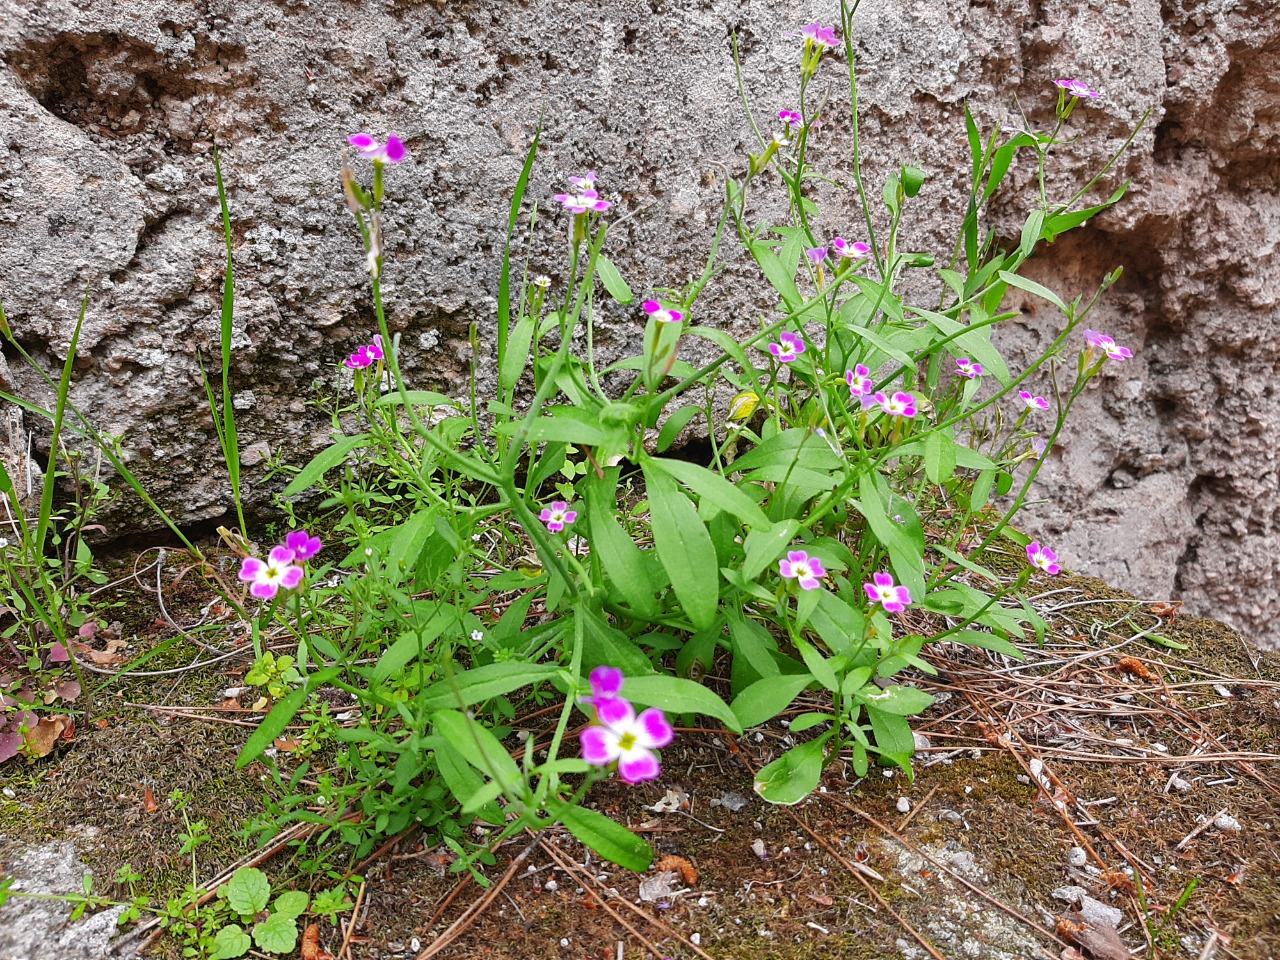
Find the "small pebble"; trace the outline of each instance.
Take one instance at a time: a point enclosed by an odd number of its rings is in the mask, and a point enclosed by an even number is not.
[[[560,945],[562,948],[566,948],[570,946],[571,942],[570,938],[562,938],[560,941]]]
[[[751,846],[752,850],[759,859],[766,859],[768,856],[765,843],[762,839],[757,839],[752,842]]]
[[[558,883],[553,879],[548,879],[543,886],[545,890],[554,892],[558,887]]]
[[[701,936],[699,932],[695,932],[690,935],[690,942],[696,946],[701,944]]]
[[[898,812],[905,814],[909,812],[911,808],[911,805],[909,799],[905,797],[899,797],[896,805]]]
[[[1220,831],[1229,832],[1238,832],[1242,830],[1242,825],[1237,819],[1230,815],[1225,813],[1217,816],[1214,821],[1214,827]]]
[[[1088,856],[1085,850],[1080,847],[1072,847],[1069,852],[1068,857],[1068,863],[1073,867],[1079,868],[1084,866],[1088,861]]]
[[[410,951],[416,954],[421,951],[421,941],[416,937],[412,937],[410,943]]]
[[[1192,784],[1188,781],[1180,776],[1174,776],[1171,781],[1171,788],[1179,792],[1184,793],[1189,792],[1192,788]]]

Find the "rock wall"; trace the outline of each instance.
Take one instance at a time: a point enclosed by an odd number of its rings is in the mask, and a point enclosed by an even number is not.
[[[490,335],[506,201],[539,116],[545,138],[530,197],[546,203],[567,175],[594,168],[628,218],[615,229],[613,255],[636,289],[676,284],[700,267],[715,227],[725,167],[737,173],[753,140],[738,98],[730,35],[739,36],[744,82],[763,117],[796,103],[799,23],[838,18],[835,2],[620,0],[567,6],[547,0],[0,0],[0,293],[16,336],[48,365],[61,364],[86,285],[91,289],[73,398],[113,435],[162,503],[184,522],[222,516],[230,505],[196,357],[216,355],[222,255],[209,145],[220,143],[231,195],[239,286],[234,374],[251,506],[267,508],[273,485],[261,482],[272,456],[298,464],[327,442],[327,415],[311,403],[344,382],[340,359],[370,333],[371,309],[362,259],[337,181],[345,134],[361,129],[401,134],[413,156],[389,177],[387,296],[408,371],[424,385],[453,388],[466,369],[468,324]],[[1134,181],[1125,203],[1044,252],[1030,272],[1069,297],[1088,291],[1116,264],[1127,269],[1093,324],[1135,348],[1136,360],[1107,368],[1051,457],[1042,496],[1027,523],[1058,545],[1067,562],[1149,597],[1182,596],[1195,611],[1221,616],[1265,643],[1279,646],[1280,482],[1271,435],[1279,424],[1276,243],[1280,233],[1280,22],[1269,0],[863,0],[857,37],[869,175],[875,187],[900,159],[920,163],[932,176],[913,211],[912,244],[928,250],[950,242],[960,212],[954,183],[968,170],[961,106],[967,101],[984,125],[1051,118],[1055,77],[1080,76],[1105,92],[1072,120],[1087,135],[1063,151],[1061,185],[1099,167],[1150,107],[1153,112],[1118,172]],[[752,268],[738,255],[700,303],[701,314],[744,332],[769,300]],[[817,148],[831,170],[847,178],[848,115],[839,71],[826,65],[813,93],[832,96]],[[1015,354],[1039,344],[1052,327],[1051,307],[1010,298],[1026,315],[1003,339]],[[48,390],[7,347],[0,361],[0,388],[47,404]],[[640,328],[632,310],[605,309],[602,349],[616,353]],[[850,235],[857,220],[846,191],[824,192],[822,228]],[[559,279],[555,222],[529,248],[534,268]],[[114,534],[151,522],[124,499],[106,517]],[[998,229],[1015,236],[1023,207],[1011,200],[991,212]],[[28,415],[10,448],[40,425]]]

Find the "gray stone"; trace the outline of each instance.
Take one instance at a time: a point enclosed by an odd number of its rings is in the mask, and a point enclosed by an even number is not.
[[[457,393],[468,371],[467,326],[480,328],[482,387],[491,384],[495,294],[507,199],[539,115],[546,123],[529,199],[543,205],[545,230],[519,251],[560,285],[563,226],[548,203],[568,175],[595,167],[621,218],[610,254],[638,292],[680,284],[702,264],[717,218],[725,171],[740,173],[755,142],[739,104],[729,33],[739,36],[744,80],[762,118],[796,104],[797,24],[832,15],[833,3],[625,0],[583,8],[545,0],[385,0],[0,0],[0,290],[16,336],[49,368],[61,365],[87,284],[90,290],[73,399],[122,444],[129,464],[179,522],[222,516],[232,506],[196,359],[216,356],[222,256],[209,146],[221,143],[235,229],[238,287],[232,378],[248,462],[244,490],[250,511],[267,512],[278,486],[263,480],[274,455],[299,465],[328,443],[327,415],[306,402],[346,384],[339,361],[371,333],[372,311],[362,258],[337,180],[345,134],[361,129],[402,134],[413,158],[389,173],[387,302],[414,385]],[[1104,188],[1133,179],[1125,202],[1043,251],[1029,273],[1072,299],[1120,264],[1126,275],[1088,322],[1135,349],[1135,359],[1107,367],[1050,453],[1024,526],[1058,550],[1066,564],[1152,598],[1182,597],[1192,611],[1220,616],[1265,644],[1280,645],[1280,467],[1272,438],[1280,425],[1274,370],[1280,361],[1277,58],[1280,23],[1266,4],[1160,2],[864,0],[856,32],[870,192],[901,160],[921,163],[930,177],[905,227],[904,244],[944,253],[962,212],[958,186],[968,174],[963,104],[987,127],[1050,118],[1056,77],[1079,76],[1104,92],[1071,120],[1085,135],[1060,150],[1054,195],[1099,167],[1150,107],[1152,117]],[[741,335],[773,299],[744,255],[733,253],[695,314]],[[826,126],[811,147],[839,178],[849,145],[840,71],[828,63],[809,90],[812,104],[829,97]],[[1015,363],[1046,342],[1057,321],[1050,306],[1016,293],[1006,303],[1025,316],[999,336]],[[1034,174],[1023,162],[988,217],[1001,236],[1017,238]],[[623,355],[639,328],[635,311],[603,304],[597,345],[606,362]],[[856,235],[860,219],[845,190],[816,189],[822,233]],[[49,389],[8,351],[0,359],[0,388],[48,406]],[[125,497],[103,518],[113,534],[159,525]],[[21,437],[0,453],[6,464],[27,465]],[[43,424],[25,417],[40,450]]]
[[[112,943],[118,931],[117,921],[124,908],[115,907],[87,915],[75,922],[69,922],[71,908],[66,902],[13,895],[0,910],[0,958],[7,960],[104,960],[108,957],[126,955],[133,952],[122,943]],[[13,893],[64,895],[82,893],[83,876],[89,872],[70,841],[57,841],[39,846],[27,846],[0,836],[0,875],[14,876]]]

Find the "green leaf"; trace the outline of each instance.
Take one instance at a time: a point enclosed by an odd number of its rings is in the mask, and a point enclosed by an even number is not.
[[[801,692],[814,682],[811,674],[767,676],[744,689],[733,701],[732,709],[739,722],[744,729],[759,725],[775,717],[789,706]]]
[[[951,434],[951,428],[932,430],[925,438],[925,465],[927,478],[936,485],[941,485],[953,476],[956,468],[956,446]]]
[[[234,872],[226,887],[226,898],[233,911],[244,916],[251,916],[265,909],[270,899],[270,884],[264,872],[256,868],[242,867]]]
[[[788,271],[783,261],[766,243],[757,241],[748,243],[748,249],[759,265],[766,278],[781,297],[788,312],[797,313],[803,305],[803,299],[796,285],[794,268]]]
[[[614,666],[620,669],[629,677],[638,677],[652,672],[653,668],[649,658],[630,637],[604,619],[598,610],[581,603],[574,611],[574,616],[582,618],[584,629],[583,660],[582,667],[585,672],[598,665]]]
[[[523,198],[536,156],[541,134],[540,122],[524,159],[521,173],[517,180],[508,212],[508,223],[505,237],[499,287],[497,318],[497,348],[500,365],[506,367],[505,359],[508,348],[508,337],[511,312],[511,245]]]
[[[428,738],[433,741],[437,767],[449,790],[460,804],[468,806],[489,788],[464,758],[448,741],[441,738]],[[470,807],[467,813],[475,812],[487,822],[497,825],[506,821],[502,811],[496,804],[482,804]],[[500,792],[500,784],[492,780],[489,784]]]
[[[213,946],[213,952],[209,954],[209,960],[234,960],[245,955],[252,945],[251,939],[238,924],[229,924],[220,929],[214,939]]]
[[[1020,241],[1020,252],[1024,258],[1030,257],[1041,237],[1045,216],[1044,210],[1036,209],[1028,218],[1022,230]]]
[[[800,637],[795,637],[795,644],[805,664],[809,669],[812,675],[823,687],[834,692],[839,690],[840,684],[830,663],[811,643]]]
[[[646,463],[642,465],[649,496],[654,541],[658,556],[666,570],[676,596],[695,629],[706,630],[714,622],[719,603],[719,576],[715,550],[709,534],[688,497],[678,488],[668,474]]]
[[[651,581],[645,559],[636,543],[622,528],[613,513],[617,501],[616,470],[609,470],[604,480],[590,474],[582,483],[586,506],[586,517],[592,554],[600,560],[608,579],[623,600],[644,619],[655,619],[662,609],[655,598],[658,586]]]
[[[656,443],[656,452],[661,453],[666,451],[674,442],[680,433],[697,414],[702,412],[702,408],[691,405],[677,408],[667,419],[660,430]]]
[[[799,528],[799,522],[793,518],[788,518],[770,526],[754,529],[745,538],[745,557],[741,568],[742,576],[749,580],[753,580],[758,576],[784,552],[793,541]]]
[[[730,637],[735,658],[741,657],[760,677],[768,677],[779,673],[779,668],[772,655],[777,649],[776,642],[766,629],[756,621],[742,618],[740,614],[730,616]]]
[[[943,639],[971,646],[987,649],[1021,660],[1025,660],[1025,655],[1006,637],[969,629],[963,629],[947,634]]]
[[[707,468],[685,461],[661,458],[649,458],[645,465],[656,467],[683,483],[697,493],[703,503],[709,502],[752,528],[767,528],[770,523],[756,501],[742,489]]]
[[[1129,182],[1125,181],[1108,200],[1101,204],[1073,212],[1054,214],[1047,218],[1043,230],[1044,239],[1052,241],[1059,235],[1084,223],[1116,203],[1123,197],[1128,188]]]
[[[286,917],[295,918],[306,912],[310,901],[309,895],[301,891],[286,891],[277,897],[272,906],[273,912]]]
[[[733,732],[740,733],[742,729],[735,713],[721,698],[708,688],[691,680],[665,675],[651,674],[646,676],[628,677],[624,684],[625,698],[644,704],[658,707],[669,713],[693,713],[716,718],[725,724]]]
[[[432,715],[432,721],[438,734],[445,739],[472,765],[482,773],[500,782],[508,793],[523,779],[518,766],[494,734],[484,725],[460,712],[453,710],[441,710]]]
[[[877,540],[888,550],[892,567],[900,583],[907,586],[913,598],[922,598],[925,592],[923,565],[923,557],[902,526],[889,518],[874,475],[867,473],[860,478],[860,499],[850,501],[866,519]]]
[[[451,608],[434,615],[425,623],[420,631],[408,630],[385,649],[368,675],[371,682],[379,685],[400,671],[417,658],[420,652],[429,654],[435,641],[443,632],[446,626],[457,623],[456,611]]]
[[[236,769],[240,769],[258,758],[284,731],[305,702],[310,692],[338,676],[341,671],[341,667],[332,667],[310,675],[306,684],[279,701],[262,721],[247,741],[236,761]]]
[[[629,304],[633,302],[635,296],[616,267],[608,258],[601,254],[596,257],[596,272],[612,298],[620,304]]]
[[[866,712],[876,739],[876,748],[887,758],[897,762],[906,772],[910,770],[909,760],[915,749],[914,736],[909,723],[903,716],[886,712],[867,705]]]
[[[285,954],[292,953],[297,945],[298,931],[296,918],[274,913],[253,926],[253,939],[260,949],[270,953]]]
[[[1008,271],[1000,270],[999,275],[1004,282],[1048,301],[1065,314],[1069,313],[1067,305],[1058,295],[1051,290],[1038,283]]]
[[[598,410],[591,411],[576,407],[557,406],[547,409],[554,412],[554,416],[539,416],[529,426],[527,437],[529,444],[544,442],[561,442],[577,445],[604,446],[617,442],[620,438],[625,441],[625,432],[604,427],[600,423]],[[522,427],[522,423],[502,424],[502,433],[516,433]]]
[[[410,390],[405,392],[403,396],[398,392],[384,394],[375,401],[374,405],[378,407],[402,406],[406,404],[430,408],[443,407],[459,408],[460,404],[456,399],[433,391],[421,390]]]
[[[529,365],[529,352],[537,322],[537,318],[531,315],[525,315],[518,320],[507,341],[502,358],[502,367],[500,371],[500,385],[503,390],[512,390]]]
[[[366,433],[344,438],[336,442],[314,457],[293,479],[280,494],[285,498],[304,492],[312,486],[329,470],[344,462],[348,454],[355,450],[371,445],[372,441],[371,435]]]
[[[863,692],[858,696],[868,706],[884,712],[900,716],[908,716],[918,714],[934,702],[934,696],[913,687],[890,685],[875,692]]]
[[[566,804],[555,810],[555,815],[576,838],[602,857],[626,869],[639,873],[648,869],[653,859],[653,851],[648,842],[602,814],[584,807]]]
[[[790,805],[800,802],[817,788],[822,774],[826,736],[800,744],[793,748],[763,768],[757,773],[754,785],[755,792],[768,802],[783,805]]]

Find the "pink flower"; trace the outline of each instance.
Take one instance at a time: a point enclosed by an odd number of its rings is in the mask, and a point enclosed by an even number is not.
[[[539,519],[544,522],[550,531],[556,533],[563,531],[566,525],[573,523],[578,515],[576,511],[568,509],[568,504],[564,501],[554,501],[540,512]]]
[[[780,343],[768,343],[768,351],[782,363],[791,363],[801,354],[805,352],[806,348],[804,341],[799,335],[789,332],[782,332],[779,337]]]
[[[844,238],[837,236],[833,240],[831,245],[835,252],[842,258],[852,259],[865,257],[871,253],[871,248],[868,244],[858,241],[851,243],[847,242]]]
[[[238,575],[242,581],[250,583],[250,594],[260,599],[273,599],[280,588],[294,589],[301,583],[304,573],[303,568],[293,565],[295,553],[286,546],[276,546],[269,553],[266,561],[253,557],[245,557]]]
[[[895,584],[893,577],[890,573],[874,573],[872,582],[864,583],[864,589],[872,603],[881,603],[886,612],[902,612],[912,601],[908,587]]]
[[[821,50],[838,45],[840,41],[835,31],[834,25],[830,27],[824,27],[821,22],[815,22],[801,27],[800,35],[806,42],[806,46],[811,44]]]
[[[1053,82],[1072,96],[1078,97],[1098,98],[1100,93],[1091,89],[1085,82],[1073,79],[1058,79]]]
[[[600,212],[607,210],[612,206],[611,202],[601,199],[594,187],[597,175],[592,171],[581,177],[570,177],[569,182],[578,192],[574,194],[557,194],[554,198],[566,209],[575,214],[583,214],[590,210]]]
[[[1048,547],[1044,547],[1037,541],[1033,541],[1026,546],[1028,560],[1035,567],[1052,576],[1057,576],[1061,571],[1060,565],[1056,562],[1058,558],[1056,553]]]
[[[1109,359],[1121,361],[1131,358],[1133,354],[1128,348],[1118,345],[1111,337],[1094,330],[1085,330],[1084,335],[1088,344],[1092,347],[1101,348]]]
[[[1050,405],[1048,400],[1044,397],[1032,395],[1029,391],[1021,390],[1019,393],[1019,397],[1026,406],[1030,409],[1045,411],[1049,409]]]
[[[882,392],[877,392],[874,396],[874,400],[886,414],[893,416],[899,416],[907,418],[915,417],[918,412],[916,398],[911,392],[896,392],[890,397]]]
[[[666,309],[658,301],[652,300],[648,300],[641,304],[646,313],[660,323],[669,323],[678,322],[684,319],[685,315],[679,311]]]
[[[1046,438],[1038,437],[1032,439],[1030,445],[1033,453],[1036,459],[1042,459],[1048,448],[1048,442]]]
[[[849,389],[851,398],[857,398],[865,409],[873,402],[870,397],[874,390],[874,384],[870,377],[870,369],[864,365],[858,364],[854,369],[846,372],[845,379]]]
[[[292,552],[296,561],[305,561],[317,555],[323,547],[320,538],[312,536],[305,530],[290,532],[285,538],[284,546]]]
[[[806,590],[818,589],[821,585],[820,578],[826,574],[823,564],[817,557],[811,557],[804,551],[789,551],[786,559],[779,562],[780,573],[783,578],[790,579],[797,579],[801,589]]]
[[[806,256],[812,264],[816,266],[822,263],[828,256],[828,247],[816,247],[805,250]]]
[[[369,345],[362,345],[344,361],[344,365],[352,369],[362,369],[370,366],[374,363],[376,359]]]
[[[803,119],[797,111],[781,110],[778,115],[779,119],[788,127],[788,135],[792,135],[800,129],[803,124]]]
[[[982,365],[967,358],[961,358],[956,360],[957,369],[956,372],[958,376],[974,379],[983,373],[983,369]]]
[[[617,761],[619,774],[628,784],[655,779],[661,773],[660,760],[655,751],[669,744],[674,739],[674,731],[661,710],[654,708],[646,709],[637,717],[630,702],[619,697],[600,700],[596,706],[598,724],[586,727],[580,735],[583,759],[590,764],[604,767]]]
[[[357,150],[362,158],[372,160],[376,163],[385,163],[398,164],[406,158],[407,151],[403,143],[393,134],[388,136],[385,144],[380,142],[370,134],[363,132],[348,136],[348,143]]]

